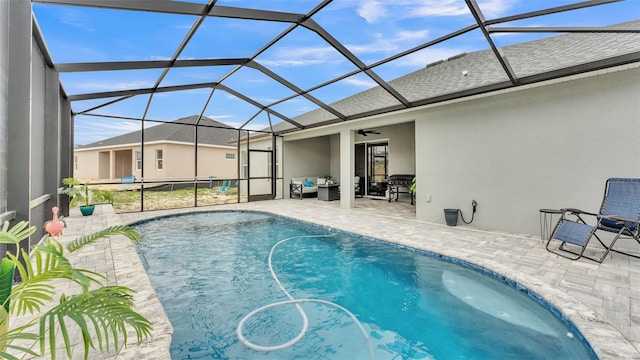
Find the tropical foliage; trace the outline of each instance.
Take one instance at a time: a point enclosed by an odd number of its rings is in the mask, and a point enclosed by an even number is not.
[[[75,239],[66,246],[48,236],[42,243],[34,247],[30,255],[18,245],[37,230],[24,220],[11,227],[7,221],[0,230],[0,243],[14,245],[15,253],[8,252],[0,267],[0,345],[0,358],[18,359],[18,355],[44,356],[47,351],[54,360],[59,343],[64,344],[67,357],[72,358],[72,340],[69,330],[79,329],[82,336],[84,359],[88,359],[90,348],[102,351],[116,350],[128,343],[127,334],[128,329],[135,330],[137,343],[151,335],[151,322],[134,310],[133,289],[121,286],[108,286],[104,275],[88,270],[75,268],[66,256],[100,239],[114,235],[123,235],[135,242],[140,241],[140,236],[134,228],[126,226],[112,226],[98,232]],[[56,285],[61,281],[77,285],[73,295],[62,294],[54,301]],[[9,329],[9,316],[35,315],[29,323]],[[19,274],[21,282],[13,284],[15,269]],[[38,346],[29,346],[35,342]]]
[[[86,183],[82,183],[78,180],[74,178],[63,178],[63,184],[68,186],[60,190],[59,193],[68,195],[71,199],[70,206],[83,205],[88,207],[91,203],[108,202],[113,202],[113,193],[110,191],[102,189],[92,188]]]

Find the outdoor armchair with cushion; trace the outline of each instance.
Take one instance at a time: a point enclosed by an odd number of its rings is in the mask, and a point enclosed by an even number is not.
[[[231,189],[231,185],[232,181],[230,180],[223,180],[221,187],[215,190],[215,193],[224,194],[229,194]]]
[[[310,197],[317,196],[317,187],[318,181],[326,181],[326,178],[314,177],[292,177],[290,187],[290,197],[298,197],[301,199],[304,197]]]
[[[611,251],[620,253],[640,258],[640,254],[625,252],[619,249],[612,249],[620,238],[629,238],[640,245],[639,229],[640,225],[640,179],[630,178],[609,178],[606,183],[603,201],[599,213],[593,213],[571,208],[561,209],[563,213],[546,245],[547,250],[561,256],[574,260],[583,257],[601,263]],[[592,238],[596,238],[602,247],[602,254],[598,259],[584,255],[585,250]],[[607,243],[602,237],[604,233],[613,234],[613,239]],[[557,248],[550,248],[553,240],[561,242]],[[595,218],[595,226],[587,223],[586,218]],[[573,249],[567,248],[569,244]]]

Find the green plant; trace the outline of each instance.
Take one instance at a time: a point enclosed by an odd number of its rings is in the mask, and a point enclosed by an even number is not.
[[[413,195],[417,194],[416,193],[416,177],[413,177],[412,182],[409,188],[410,193]]]
[[[27,221],[22,221],[11,227],[7,221],[0,230],[0,243],[15,245],[15,253],[8,252],[0,267],[0,334],[0,358],[18,359],[15,353],[43,357],[48,346],[51,358],[55,360],[56,346],[61,336],[68,358],[72,357],[72,340],[69,335],[69,326],[74,324],[81,332],[85,360],[90,348],[102,351],[116,349],[127,344],[127,331],[130,327],[135,330],[138,344],[150,335],[152,327],[150,321],[135,311],[133,298],[134,290],[121,286],[108,286],[104,275],[89,270],[75,268],[66,256],[99,239],[114,235],[123,235],[135,242],[139,241],[140,235],[134,228],[126,226],[112,226],[92,234],[76,238],[65,247],[49,236],[40,244],[34,247],[30,255],[18,245],[36,231],[35,225],[30,227]],[[60,285],[61,280],[77,285],[78,293],[71,295],[63,294],[54,302],[55,287]],[[22,316],[34,315],[32,320],[24,325],[9,329],[9,316]],[[20,275],[21,283],[13,284],[15,268]],[[23,343],[28,341],[39,344],[39,350]]]
[[[63,184],[68,186],[60,190],[58,194],[65,194],[69,196],[71,200],[69,205],[73,207],[81,203],[84,206],[88,206],[92,203],[105,202],[113,202],[113,194],[111,191],[102,189],[92,188],[86,183],[82,183],[74,178],[63,178]]]

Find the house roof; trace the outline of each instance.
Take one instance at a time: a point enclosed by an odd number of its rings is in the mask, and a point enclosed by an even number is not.
[[[224,146],[231,146],[230,142],[235,141],[238,137],[239,131],[217,121],[204,117],[198,122],[199,116],[193,115],[188,117],[150,127],[144,129],[144,142],[164,141],[194,143],[195,126],[186,126],[183,124],[194,125],[198,123],[198,144],[202,144]],[[136,144],[140,143],[142,131],[138,130],[118,136],[105,139],[100,141],[77,147],[79,149],[113,146],[128,144]]]
[[[388,82],[388,83],[414,105],[433,103],[494,90],[533,83],[542,78],[552,79],[559,76],[556,71],[564,69],[562,76],[570,74],[566,69],[572,69],[577,74],[589,69],[598,69],[602,64],[602,59],[616,59],[622,63],[626,62],[625,58],[637,60],[640,55],[640,34],[635,33],[619,34],[603,32],[604,33],[571,33],[503,47],[503,51],[519,81],[514,86],[491,50],[464,53],[454,57],[428,65],[424,68]],[[350,117],[361,117],[366,114],[387,112],[404,108],[401,104],[381,87],[378,86],[330,104],[331,107]],[[304,126],[311,126],[342,121],[323,109],[319,108],[294,118],[296,122]],[[298,129],[291,124],[284,122],[273,126],[273,132],[284,132]],[[640,28],[640,21],[633,21],[616,25],[615,28]]]

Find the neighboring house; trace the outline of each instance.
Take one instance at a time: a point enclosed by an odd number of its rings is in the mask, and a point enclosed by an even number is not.
[[[144,180],[161,180],[193,179],[196,175],[195,150],[195,125],[199,117],[195,115],[144,129],[144,150],[140,146],[142,131],[136,131],[74,148],[74,176],[79,179],[92,180],[109,180],[132,174],[139,179],[143,177],[142,168],[144,162]],[[231,144],[238,138],[238,131],[216,121],[204,117],[199,121],[197,148],[197,179],[207,179],[212,176],[218,179],[237,179],[237,147]]]

